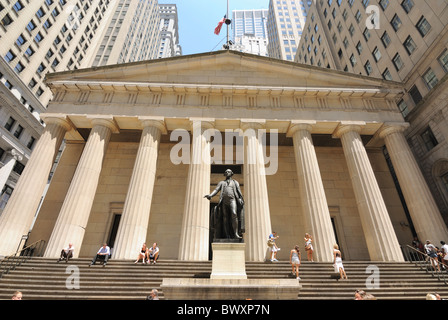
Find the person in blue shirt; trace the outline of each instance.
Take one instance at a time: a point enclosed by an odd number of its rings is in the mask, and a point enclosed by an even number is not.
[[[105,242],[101,248],[100,248],[89,266],[93,265],[95,264],[97,259],[103,260],[103,267],[106,266],[107,262],[110,257],[111,253],[110,254],[110,249]]]

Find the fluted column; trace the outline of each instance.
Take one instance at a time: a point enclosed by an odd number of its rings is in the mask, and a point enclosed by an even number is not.
[[[323,185],[316,154],[311,135],[312,126],[316,122],[292,122],[289,133],[293,138],[294,150],[300,193],[300,198],[305,216],[307,232],[313,235],[313,240],[314,254],[317,261],[329,262],[333,261],[333,246],[336,242],[333,228]]]
[[[17,150],[13,149],[9,151],[8,150],[6,157],[5,156],[4,166],[0,168],[0,190],[2,190],[7,182],[12,171],[17,161],[21,161],[23,158],[21,154],[17,151]]]
[[[403,124],[385,124],[380,132],[380,137],[384,139],[389,154],[402,191],[414,225],[415,229],[420,240],[425,241],[430,239],[432,243],[437,244],[442,240],[447,242],[448,236],[447,227],[442,217],[418,164],[409,146],[403,133],[407,126]]]
[[[266,176],[263,151],[261,143],[258,138],[258,131],[263,128],[263,124],[258,122],[242,122],[242,128],[244,132],[244,165],[243,169],[244,175],[244,189],[245,211],[246,230],[245,237],[247,257],[248,261],[264,261],[267,247],[266,243],[269,235],[272,231],[271,226],[269,203],[267,189]]]
[[[92,128],[89,137],[85,146],[59,214],[45,252],[45,257],[58,257],[62,248],[66,246],[71,242],[76,249],[74,256],[78,257],[90,213],[98,184],[103,161],[112,132],[117,129],[112,119],[108,118],[92,118]]]
[[[161,134],[166,132],[164,122],[160,120],[146,119],[141,119],[143,130],[126,199],[117,233],[114,249],[114,257],[117,259],[135,259],[136,253],[146,240],[154,185],[160,140]]]
[[[179,249],[179,260],[204,261],[209,259],[209,238],[210,202],[203,196],[210,193],[210,173],[211,175],[210,141],[204,136],[204,130],[213,128],[213,123],[208,121],[193,120],[191,124],[192,137],[191,154],[187,182],[181,234]]]
[[[350,175],[364,233],[371,260],[376,261],[404,261],[403,256],[379,187],[364,146],[360,136],[361,126],[354,124],[341,124],[334,134],[341,139]]]
[[[0,218],[0,233],[1,237],[0,246],[0,255],[9,255],[15,253],[22,236],[28,234],[29,230],[48,180],[49,174],[65,134],[71,127],[65,117],[45,117],[46,126],[34,149],[30,158],[26,165],[6,206]]]

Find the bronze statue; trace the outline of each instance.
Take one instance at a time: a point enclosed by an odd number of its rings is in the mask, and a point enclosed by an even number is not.
[[[211,223],[214,233],[213,240],[218,240],[230,239],[242,241],[242,235],[245,231],[244,214],[244,202],[238,181],[232,179],[233,174],[232,170],[227,169],[224,174],[226,179],[218,183],[216,189],[211,194],[203,196],[209,200],[210,200],[219,192],[221,192],[219,201],[213,212],[211,219]]]

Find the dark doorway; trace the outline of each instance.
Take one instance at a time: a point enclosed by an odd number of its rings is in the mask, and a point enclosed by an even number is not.
[[[112,249],[114,246],[119,225],[121,217],[121,214],[115,214],[113,218],[113,220],[111,230],[108,238],[107,245]]]

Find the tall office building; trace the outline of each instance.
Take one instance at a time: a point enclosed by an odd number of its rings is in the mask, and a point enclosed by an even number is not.
[[[86,50],[92,43],[92,38],[101,23],[110,4],[109,0],[80,1],[76,0],[22,0],[14,1],[0,0],[0,100],[0,215],[15,187],[17,181],[27,163],[33,149],[43,130],[44,123],[40,118],[40,114],[45,111],[52,94],[44,82],[46,73],[70,69],[78,69],[86,56]]]
[[[268,54],[270,57],[279,59],[293,61],[296,53],[298,44],[301,38],[303,27],[305,23],[308,10],[308,1],[280,0],[270,0],[267,24],[268,36]]]
[[[267,51],[267,43],[268,39],[267,34],[267,21],[268,9],[258,9],[256,10],[235,10],[232,12],[233,16],[233,21],[232,25],[233,31],[233,43],[232,50],[264,56],[268,56]]]
[[[111,64],[156,58],[159,47],[159,9],[157,0],[146,0],[142,1],[130,0],[111,1],[107,0],[18,0],[14,1],[0,0],[0,140],[0,214],[14,188],[19,176],[26,165],[35,143],[39,138],[43,130],[44,124],[39,115],[46,110],[47,104],[52,98],[52,93],[45,84],[46,73],[77,69],[106,64]]]
[[[121,0],[114,1],[109,9],[107,20],[103,24],[101,29],[97,34],[93,43],[88,52],[89,59],[84,60],[82,67],[99,66],[154,59],[157,57],[160,42],[159,31],[159,22],[160,24],[158,1],[154,0],[134,1],[136,0]]]
[[[182,55],[182,49],[179,43],[179,34],[178,15],[177,6],[174,4],[159,4],[160,26],[159,25],[160,37],[160,45],[157,58],[163,58],[177,56]]]
[[[448,88],[447,82],[448,72],[448,1],[414,0],[404,0],[394,1],[384,0],[372,1],[336,0],[315,0],[310,10],[296,57],[297,62],[370,76],[390,81],[401,82],[405,88],[406,94],[396,102],[404,118],[410,125],[405,134],[436,200],[440,210],[448,222],[448,108],[447,104]],[[385,148],[386,158],[389,153]]]

